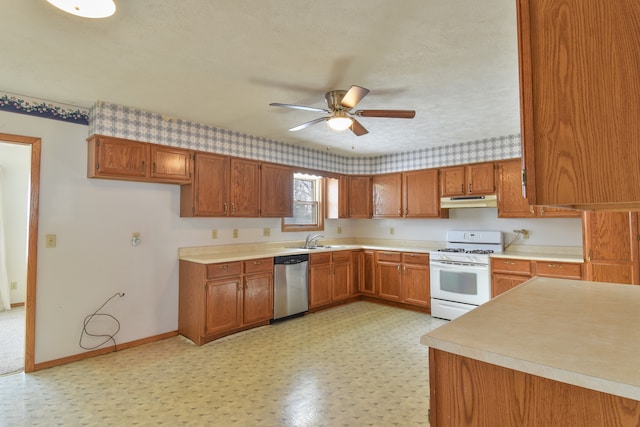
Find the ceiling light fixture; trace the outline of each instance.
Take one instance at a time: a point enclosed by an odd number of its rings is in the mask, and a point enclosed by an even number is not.
[[[116,10],[116,6],[113,0],[46,0],[52,5],[68,13],[85,18],[105,18],[113,15]]]
[[[337,131],[343,131],[347,129],[351,126],[353,122],[351,118],[347,116],[345,112],[340,111],[336,111],[333,117],[329,118],[327,122],[330,128]]]

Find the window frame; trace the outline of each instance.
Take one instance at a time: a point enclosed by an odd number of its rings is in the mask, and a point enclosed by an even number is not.
[[[325,215],[324,208],[325,190],[324,177],[301,173],[294,173],[294,181],[297,179],[314,179],[316,183],[317,220],[316,224],[286,224],[286,218],[281,218],[281,231],[284,232],[311,231],[324,231],[324,219]],[[294,207],[297,201],[292,200]],[[293,191],[290,197],[294,197]],[[307,175],[304,178],[300,175]],[[295,183],[293,187],[295,188]]]

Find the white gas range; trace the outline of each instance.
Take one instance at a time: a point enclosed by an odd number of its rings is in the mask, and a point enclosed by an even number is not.
[[[491,253],[503,252],[504,247],[502,231],[449,230],[447,234],[447,241],[445,249],[430,252],[430,272],[431,316],[452,320],[486,302],[491,299],[491,280],[489,264],[489,258]]]

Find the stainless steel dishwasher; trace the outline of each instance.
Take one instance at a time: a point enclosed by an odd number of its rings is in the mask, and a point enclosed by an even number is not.
[[[295,255],[274,257],[274,320],[282,319],[304,313],[308,310],[308,254],[297,254]]]

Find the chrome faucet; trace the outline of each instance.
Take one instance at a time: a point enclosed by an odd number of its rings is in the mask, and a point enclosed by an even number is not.
[[[320,239],[325,237],[321,234],[310,234],[306,237],[305,244],[305,248],[316,247],[317,247],[319,238]],[[311,246],[312,244],[313,242],[313,246]]]

